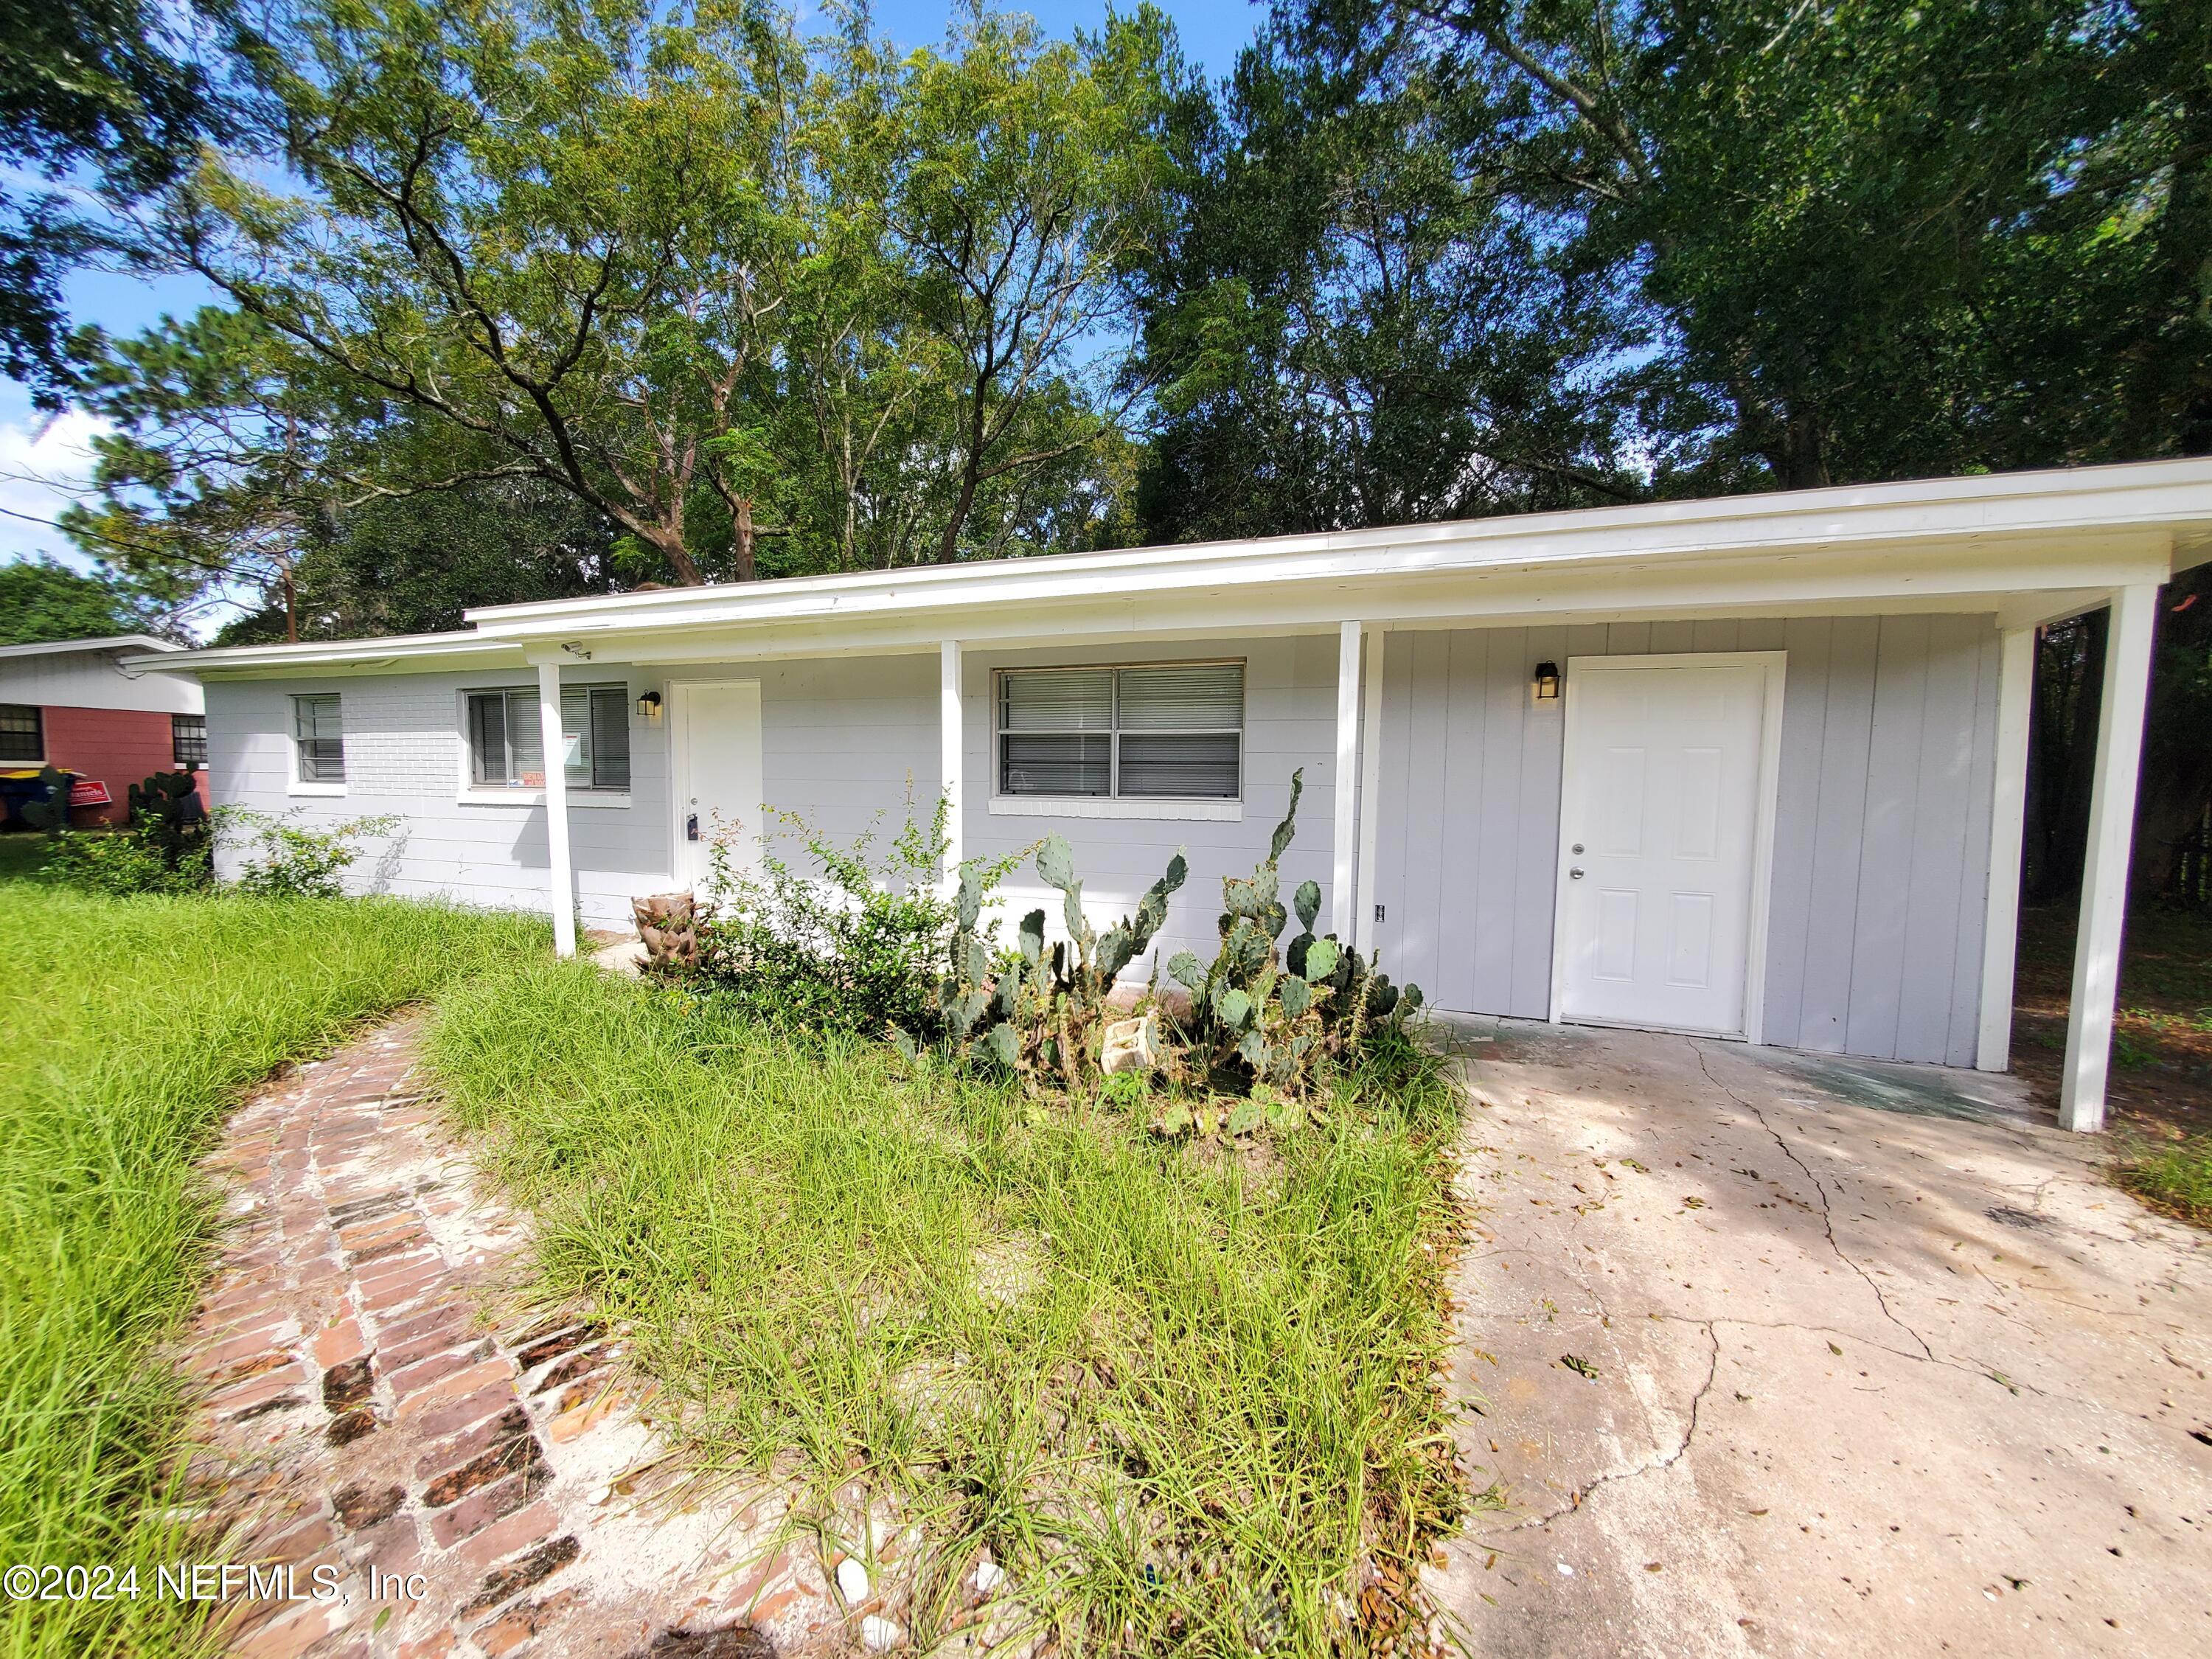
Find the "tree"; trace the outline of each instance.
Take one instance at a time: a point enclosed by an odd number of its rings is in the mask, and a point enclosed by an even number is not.
[[[222,485],[131,378],[179,381],[160,341],[108,355],[104,393],[118,410],[139,398],[115,482],[201,511],[270,499],[233,486],[250,475],[345,505],[523,478],[563,491],[617,527],[622,573],[689,581],[758,574],[767,538],[777,571],[1005,552],[1016,533],[1062,524],[1113,443],[1125,405],[1082,380],[1084,348],[1105,321],[1133,203],[1146,188],[1145,88],[1165,27],[1150,12],[1084,46],[1043,46],[1030,26],[977,15],[951,56],[893,57],[856,18],[811,45],[756,0],[702,0],[686,11],[629,1],[309,1],[288,15],[256,64],[263,118],[176,192],[159,226],[165,247],[226,295],[236,321],[194,325],[251,334],[246,356],[216,341],[240,398],[222,416]],[[393,446],[381,434],[402,416],[445,441]]]
[[[112,214],[172,185],[193,160],[202,136],[222,129],[226,108],[210,64],[225,44],[242,43],[226,0],[154,6],[139,0],[0,0],[0,161],[16,175],[0,185],[0,372],[31,384],[42,405],[57,408],[70,381],[62,279],[75,264],[94,255],[126,256],[131,251]]]
[[[85,574],[49,557],[0,563],[0,646],[95,638],[164,629],[160,607],[106,570]]]
[[[1641,488],[1615,458],[1615,412],[1578,385],[1597,355],[1617,345],[1624,325],[1608,294],[1557,258],[1543,222],[1518,207],[1495,169],[1462,164],[1486,140],[1489,106],[1467,104],[1427,64],[1385,41],[1340,43],[1280,15],[1239,58],[1224,109],[1193,94],[1176,112],[1183,200],[1133,280],[1144,312],[1144,354],[1161,374],[1161,421],[1141,474],[1140,512],[1152,537],[1224,536],[1427,520],[1625,499]]]

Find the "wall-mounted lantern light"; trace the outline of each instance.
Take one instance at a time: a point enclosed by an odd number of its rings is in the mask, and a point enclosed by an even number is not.
[[[1534,668],[1532,684],[1534,699],[1538,701],[1557,701],[1561,696],[1561,673],[1556,663],[1547,660],[1538,663]]]
[[[661,712],[663,701],[660,692],[656,690],[647,690],[640,694],[635,703],[636,711],[640,718],[649,720],[658,718]]]

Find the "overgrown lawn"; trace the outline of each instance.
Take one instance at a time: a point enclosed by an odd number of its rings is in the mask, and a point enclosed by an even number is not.
[[[689,1449],[706,1468],[796,1479],[802,1511],[854,1544],[857,1529],[832,1495],[855,1475],[922,1526],[930,1542],[905,1563],[909,1640],[926,1652],[945,1631],[981,1547],[1012,1573],[1012,1594],[1070,1650],[1321,1652],[1366,1642],[1460,1503],[1435,1370],[1448,1336],[1442,1275],[1456,1230],[1446,1152],[1457,1103],[1435,1071],[1258,1150],[1170,1145],[1108,1105],[1035,1102],[865,1043],[786,1036],[665,992],[567,963],[474,988],[447,1000],[429,1040],[433,1066],[495,1170],[535,1212],[544,1288],[627,1328],[635,1361],[678,1401]],[[1360,1610],[1364,1563],[1383,1569],[1382,1589]]]
[[[139,1569],[142,1596],[100,1603],[0,1601],[0,1650],[15,1656],[161,1652],[197,1645],[204,1612],[152,1597],[153,1566],[204,1545],[165,1516],[166,1489],[188,1420],[189,1389],[159,1358],[188,1317],[216,1234],[219,1199],[195,1173],[229,1105],[281,1064],[326,1050],[362,1020],[425,998],[462,978],[544,951],[545,928],[530,919],[390,901],[253,901],[217,897],[107,899],[21,880],[0,882],[0,957],[8,965],[0,1001],[0,1564],[104,1564]]]

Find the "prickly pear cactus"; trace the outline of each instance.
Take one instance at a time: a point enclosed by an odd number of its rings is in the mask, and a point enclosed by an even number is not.
[[[172,871],[205,846],[210,818],[198,796],[192,767],[174,771],[156,773],[127,788],[126,798],[131,823],[161,856]]]
[[[61,836],[69,827],[69,793],[70,775],[49,764],[40,771],[39,781],[45,793],[41,799],[25,802],[19,811],[25,821],[51,837]]]

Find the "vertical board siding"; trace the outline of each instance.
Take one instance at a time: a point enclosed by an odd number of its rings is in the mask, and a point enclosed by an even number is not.
[[[1774,1044],[1885,1058],[1970,1065],[1975,1040],[1996,714],[1996,631],[1986,616],[1902,616],[1629,623],[1547,628],[1407,631],[1390,636],[1385,669],[1376,897],[1388,909],[1377,941],[1394,972],[1421,983],[1439,1007],[1469,1012],[1543,1018],[1549,1000],[1564,726],[1559,705],[1534,705],[1528,687],[1536,661],[1591,655],[1779,649],[1788,652],[1764,1005],[1765,1037]]]

